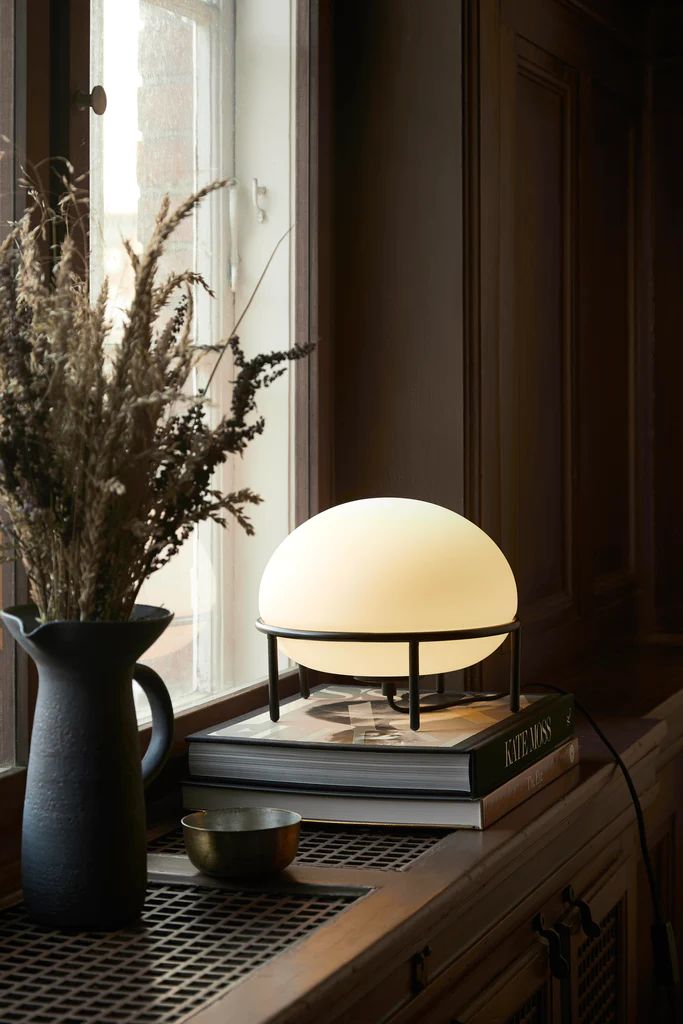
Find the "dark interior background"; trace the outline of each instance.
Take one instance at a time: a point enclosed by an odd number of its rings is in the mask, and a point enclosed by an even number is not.
[[[681,280],[683,269],[683,11],[676,5],[665,10],[657,21],[654,41],[657,56],[653,76],[654,189],[655,203],[654,228],[654,372],[655,388],[654,449],[654,483],[655,603],[657,624],[667,633],[680,633],[683,621],[683,482],[680,470],[683,415],[681,404],[681,383],[683,379],[683,345],[681,341],[683,318],[683,291]]]
[[[401,494],[443,503],[473,518],[501,544],[517,576],[524,633],[524,679],[556,677],[584,658],[639,638],[677,643],[683,619],[683,491],[680,463],[683,293],[683,21],[679,5],[541,0],[488,0],[460,5],[449,0],[348,0],[331,5],[320,37],[330,46],[332,132],[320,174],[327,200],[327,307],[331,353],[328,383],[331,411],[330,500],[338,502],[366,495]],[[502,652],[483,668],[487,686],[502,678],[507,662]]]

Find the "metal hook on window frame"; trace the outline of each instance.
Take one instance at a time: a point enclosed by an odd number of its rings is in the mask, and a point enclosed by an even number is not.
[[[257,213],[257,219],[259,223],[263,223],[267,218],[266,212],[261,205],[261,201],[266,195],[268,190],[266,186],[260,185],[257,178],[252,178],[252,201]]]

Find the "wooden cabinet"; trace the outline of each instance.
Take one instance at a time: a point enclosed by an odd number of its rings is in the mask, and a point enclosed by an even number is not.
[[[636,861],[632,858],[620,858],[590,883],[583,885],[582,878],[591,876],[590,864],[577,873],[578,884],[565,884],[562,871],[556,876],[557,891],[551,899],[539,904],[517,929],[495,942],[489,954],[477,960],[475,949],[471,968],[462,962],[453,968],[453,984],[443,986],[440,997],[419,999],[406,1011],[391,1019],[393,1024],[544,1024],[635,1024],[638,1019],[636,1007],[637,908],[636,889]],[[494,934],[502,932],[501,926],[493,927]]]
[[[635,861],[624,859],[604,872],[597,881],[583,891],[572,885],[565,886],[557,898],[539,907],[538,912],[498,945],[497,950],[468,972],[426,1013],[416,1006],[411,1021],[438,1024],[604,1024],[610,1021],[626,1024],[637,1021],[635,984],[637,947]],[[474,994],[463,996],[462,990],[475,988]],[[557,915],[559,903],[565,908]]]
[[[627,862],[614,869],[586,894],[580,894],[572,908],[557,925],[569,966],[569,975],[565,983],[563,1020],[570,1024],[602,1024],[611,1021],[627,1022],[636,1020],[635,987],[636,940],[637,934],[635,870],[633,862]]]
[[[540,946],[536,946],[513,962],[500,978],[496,979],[475,1001],[456,1017],[450,1017],[452,1024],[540,1024],[544,1022],[551,1024],[561,1024],[561,993],[559,984],[550,972],[547,955]]]

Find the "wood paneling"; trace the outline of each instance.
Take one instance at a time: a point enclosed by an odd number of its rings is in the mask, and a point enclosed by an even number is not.
[[[372,0],[347,0],[334,6],[335,83],[334,356],[334,502],[386,494],[421,498],[463,510],[463,482],[461,82],[461,10],[450,0]]]
[[[566,608],[572,600],[573,502],[572,498],[573,416],[572,400],[574,337],[574,114],[575,86],[572,71],[531,45],[506,33],[509,50],[503,87],[503,115],[511,127],[503,135],[501,165],[506,203],[500,214],[503,232],[500,339],[502,417],[501,426],[501,459],[503,528],[501,538],[518,581],[521,614],[525,623]]]
[[[477,6],[479,155],[467,174],[478,176],[480,215],[471,222],[478,235],[478,294],[467,297],[480,305],[481,336],[466,341],[478,349],[479,432],[475,444],[480,470],[467,477],[479,491],[468,504],[507,554],[517,577],[524,634],[524,675],[529,681],[555,671],[603,643],[608,630],[625,633],[634,626],[635,588],[636,393],[634,367],[639,344],[635,271],[638,240],[639,95],[642,88],[642,57],[624,24],[612,31],[577,5],[551,0],[482,0]],[[504,685],[504,658],[493,659],[483,670],[487,686]]]
[[[5,236],[4,226],[14,217],[15,159],[15,28],[14,3],[9,0],[0,0],[0,242]],[[15,722],[13,676],[11,658],[13,644],[5,640],[4,631],[0,639],[0,745],[0,765],[13,762],[15,757]],[[7,604],[9,574],[4,566],[0,572],[0,596],[3,606]]]
[[[458,86],[459,5],[433,0],[423,4],[348,1],[334,7],[335,98],[334,109],[334,502],[383,493],[423,497],[464,511],[501,545],[517,576],[524,633],[524,676],[529,680],[553,672],[634,628],[638,590],[648,561],[648,457],[648,318],[645,314],[649,291],[643,135],[645,9],[561,0],[471,0],[463,4],[462,95]],[[504,685],[508,657],[503,649],[483,669],[470,671],[469,685]],[[460,178],[460,138],[464,139],[462,185]]]
[[[583,367],[581,405],[585,481],[594,585],[602,590],[626,581],[633,571],[633,513],[634,453],[633,449],[634,257],[634,158],[635,140],[634,117],[626,102],[594,81],[587,96],[588,104],[583,169],[581,362]]]
[[[681,341],[683,318],[683,44],[683,11],[669,11],[670,20],[660,26],[653,80],[654,132],[654,234],[655,240],[654,295],[655,335],[654,344],[654,479],[655,561],[656,580],[655,597],[657,626],[669,632],[683,632],[683,476],[679,469],[683,424],[683,345]]]
[[[296,364],[296,479],[295,483],[296,521],[300,522],[331,504],[332,484],[332,404],[331,249],[330,245],[333,166],[331,155],[332,123],[332,77],[331,0],[297,0],[297,67],[296,282],[296,338],[298,342],[312,341],[316,346],[309,358]]]

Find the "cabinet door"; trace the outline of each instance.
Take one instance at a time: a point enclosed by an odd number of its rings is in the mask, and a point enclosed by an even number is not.
[[[503,974],[494,979],[468,1008],[456,1018],[452,1018],[451,1024],[561,1024],[561,1005],[559,984],[552,976],[549,969],[546,950],[540,943],[511,964]]]
[[[564,992],[566,1019],[574,1024],[627,1024],[636,1020],[635,1005],[636,919],[635,874],[632,862],[623,862],[588,891],[575,894],[584,901],[592,919],[601,928],[598,936],[586,935],[578,908],[573,910],[558,924],[558,929],[565,938],[570,966],[570,976]]]

